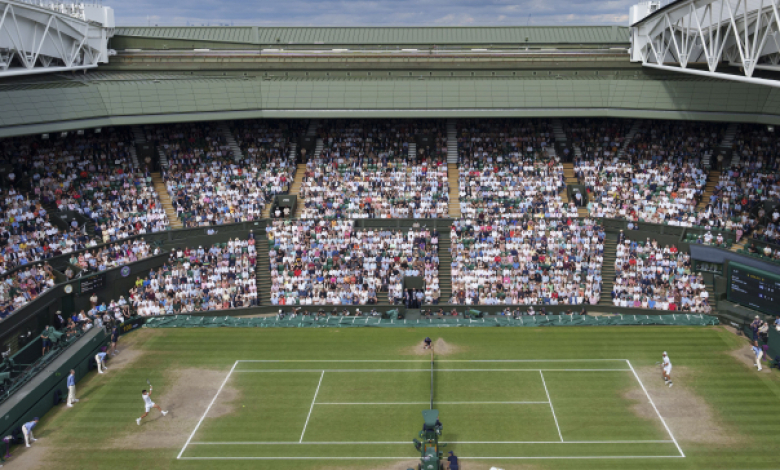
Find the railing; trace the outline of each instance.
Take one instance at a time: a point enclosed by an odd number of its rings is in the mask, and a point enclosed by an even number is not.
[[[77,332],[68,336],[63,336],[47,354],[37,358],[32,363],[19,365],[24,367],[23,371],[14,377],[14,370],[4,370],[0,369],[0,372],[11,372],[11,377],[12,385],[4,390],[0,397],[0,403],[2,403],[31,380],[42,370],[50,364],[86,333],[77,329]],[[35,357],[42,347],[42,339],[39,337],[31,341],[10,358],[15,361],[17,360],[28,361],[30,356]]]

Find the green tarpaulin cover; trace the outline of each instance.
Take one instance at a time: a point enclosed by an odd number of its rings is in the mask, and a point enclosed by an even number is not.
[[[360,327],[526,327],[553,326],[610,326],[633,325],[663,325],[706,326],[718,324],[718,319],[714,316],[699,314],[667,314],[665,315],[633,315],[587,316],[573,315],[524,316],[517,319],[502,317],[492,317],[476,319],[442,318],[411,320],[383,319],[375,317],[349,317],[337,316],[321,317],[301,316],[279,319],[275,317],[253,318],[240,318],[228,316],[213,317],[181,315],[153,317],[147,319],[145,327],[158,328],[211,327],[283,327],[294,328],[317,327],[337,327],[341,328]]]

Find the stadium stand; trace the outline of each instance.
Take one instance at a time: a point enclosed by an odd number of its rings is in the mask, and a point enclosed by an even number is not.
[[[657,241],[648,239],[640,242],[632,241],[627,238],[616,247],[617,257],[615,263],[616,278],[612,290],[612,297],[614,306],[689,312],[710,313],[709,295],[701,275],[691,272],[691,260],[689,254],[680,252],[675,245],[661,247]]]
[[[0,238],[3,243],[0,253],[0,270],[3,274],[16,267],[85,248],[90,240],[83,227],[71,227],[61,230],[50,221],[48,213],[39,200],[31,199],[12,188],[0,192],[0,208],[3,212],[0,216]]]
[[[393,303],[400,303],[404,297],[403,277],[421,277],[425,283],[425,295],[429,304],[439,298],[438,272],[438,232],[424,228],[404,230],[378,229],[356,229],[353,220],[306,219],[293,221],[275,221],[269,232],[272,305],[364,305],[377,303],[380,292],[386,292]]]
[[[485,221],[455,220],[451,232],[452,272],[453,295],[449,303],[464,305],[522,304],[526,305],[597,304],[600,296],[605,232],[591,219],[561,221],[553,220],[514,220],[495,218]]]
[[[41,294],[54,287],[55,283],[51,267],[48,263],[41,265],[37,265],[15,271],[12,275],[4,276],[0,282],[0,320],[4,319],[13,312],[35,299]]]
[[[150,139],[161,143],[169,166],[163,177],[173,206],[185,227],[206,226],[256,220],[262,217],[264,209],[270,202],[273,195],[287,193],[295,166],[289,159],[286,144],[288,140],[280,128],[259,123],[256,127],[245,123],[234,123],[234,129],[247,154],[243,160],[235,160],[226,138],[213,126],[206,124],[193,124],[186,126],[175,126],[156,129]],[[274,158],[280,154],[285,158]]]
[[[73,253],[69,259],[69,264],[80,269],[82,273],[102,271],[138,261],[159,253],[159,248],[153,248],[142,238],[138,238],[131,241],[127,241],[105,245],[89,250],[85,250],[77,254]]]
[[[328,122],[319,131],[324,147],[320,154],[308,159],[300,190],[303,201],[300,217],[305,218],[434,218],[447,217],[449,212],[449,190],[443,132],[434,122],[402,121],[338,120]],[[423,134],[436,136],[434,148],[416,148],[415,136]]]
[[[81,214],[91,219],[89,230],[98,241],[107,242],[142,234],[166,230],[169,222],[151,182],[151,175],[132,167],[131,157],[133,136],[128,128],[109,128],[98,132],[71,133],[66,136],[53,136],[48,139],[35,139],[30,145],[28,177],[31,181],[32,191],[46,203],[55,206],[57,211],[67,211]]]
[[[144,279],[138,279],[129,296],[129,305],[139,316],[147,316],[198,311],[219,310],[257,305],[258,298],[255,277],[256,254],[254,240],[241,240],[237,238],[226,243],[215,244],[207,250],[200,246],[196,248],[185,247],[176,249],[171,252],[167,263],[152,272]]]

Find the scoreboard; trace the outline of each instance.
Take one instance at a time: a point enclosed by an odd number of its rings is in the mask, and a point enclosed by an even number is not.
[[[105,288],[106,274],[100,274],[81,280],[80,285],[80,293],[83,294],[102,289]]]
[[[731,262],[728,268],[728,300],[769,314],[780,315],[780,276],[762,270]]]

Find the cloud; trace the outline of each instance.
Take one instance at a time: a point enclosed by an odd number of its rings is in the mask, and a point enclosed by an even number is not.
[[[157,0],[136,0],[132,1],[104,0],[102,4],[114,8],[117,25],[158,25],[163,26],[204,25],[311,26],[463,26],[560,25],[627,24],[628,10],[637,0],[609,0],[597,2],[590,0],[454,0],[445,3],[432,0],[397,0],[392,2],[373,0],[288,0],[281,2],[234,0],[168,0],[164,2]]]

